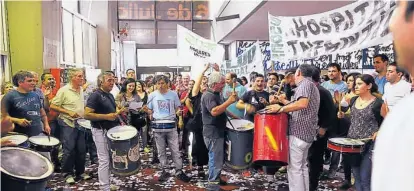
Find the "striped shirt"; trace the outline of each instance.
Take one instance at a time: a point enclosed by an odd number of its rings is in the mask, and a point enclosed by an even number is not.
[[[348,88],[347,84],[343,81],[338,82],[340,83],[335,83],[331,80],[327,81],[325,81],[325,82],[321,84],[321,86],[328,90],[331,94],[333,98],[334,95],[334,92],[337,91],[340,93],[346,93],[348,92]]]
[[[297,88],[295,89],[295,93],[293,97],[292,96],[292,101],[297,101],[301,98],[309,98],[309,103],[307,108],[301,110],[295,111],[291,113],[291,119],[289,122],[289,135],[292,135],[304,141],[309,143],[313,142],[315,136],[317,132],[318,126],[318,113],[320,102],[320,96],[319,91],[313,82],[309,78],[305,78],[297,84]]]

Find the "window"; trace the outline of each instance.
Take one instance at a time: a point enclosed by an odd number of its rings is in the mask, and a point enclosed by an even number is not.
[[[176,44],[177,40],[177,24],[181,25],[190,30],[191,30],[191,23],[190,21],[184,22],[180,22],[164,21],[161,21],[157,22],[158,27],[157,27],[159,31],[158,36],[158,44]]]
[[[191,7],[192,2],[190,1],[157,1],[156,6],[156,13],[157,17],[156,18],[160,20],[192,20]]]
[[[145,1],[119,1],[118,4],[118,18],[121,19],[142,20],[150,20],[154,19],[154,8],[155,4],[154,1],[147,0]]]
[[[155,22],[153,21],[120,21],[119,24],[120,30],[125,29],[127,29],[128,33],[126,40],[133,41],[140,44],[155,44]]]
[[[4,53],[7,52],[8,52],[8,39],[6,21],[6,9],[5,2],[6,1],[2,0],[0,2],[0,39],[0,52]]]
[[[210,39],[211,37],[211,22],[209,21],[196,21],[198,22],[193,22],[193,32],[203,37],[203,38]]]
[[[177,39],[177,24],[179,24],[207,39],[211,39],[211,25],[209,10],[209,1],[183,0],[179,1],[175,0],[139,0],[135,1],[118,1],[118,24],[120,33],[127,31],[128,36],[123,40],[134,41],[139,44],[176,44]]]
[[[68,66],[83,67],[93,68],[97,66],[97,41],[96,26],[78,14],[64,8],[62,10],[62,59],[64,67]]]

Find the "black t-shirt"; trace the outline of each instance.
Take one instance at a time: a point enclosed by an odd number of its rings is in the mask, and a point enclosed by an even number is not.
[[[11,117],[29,120],[31,123],[29,127],[22,127],[17,124],[15,124],[14,132],[17,132],[25,134],[30,137],[31,136],[36,136],[40,134],[43,130],[43,123],[41,120],[41,109],[43,108],[43,104],[41,102],[39,95],[34,92],[25,93],[21,93],[16,90],[12,90],[4,96],[1,101],[2,105],[6,110]]]
[[[323,87],[319,85],[317,87],[319,91],[320,97],[320,104],[318,112],[318,126],[324,128],[326,128],[328,131],[333,133],[337,131],[337,121],[335,104],[333,103],[333,99],[329,91]]]
[[[251,90],[246,93],[245,93],[241,99],[244,103],[247,103],[252,105],[255,107],[256,111],[263,109],[266,107],[264,104],[260,103],[260,98],[264,98],[268,103],[269,101],[269,93],[265,91],[258,92],[254,90]],[[248,114],[246,113],[245,119],[250,121],[253,122],[254,122],[254,113],[250,114]]]
[[[212,90],[208,90],[202,95],[201,100],[202,117],[203,127],[203,136],[209,138],[224,138],[224,132],[225,132],[227,116],[225,112],[218,116],[214,117],[211,114],[211,110],[215,107],[222,104],[223,103],[223,99],[221,98],[220,93],[211,91]]]
[[[97,90],[91,94],[87,101],[86,107],[88,107],[95,110],[94,113],[100,114],[104,114],[115,113],[116,111],[116,105],[115,100],[112,94],[104,92],[102,89]],[[114,121],[101,120],[99,121],[91,121],[92,127],[100,129],[109,129],[113,127],[117,126],[120,124],[118,120],[118,119]]]
[[[201,120],[202,111],[201,110],[201,98],[203,94],[200,92],[198,92],[196,96],[192,96],[192,94],[190,91],[188,98],[189,98],[193,108],[193,115],[192,113],[191,117],[196,117],[197,119],[199,116]]]

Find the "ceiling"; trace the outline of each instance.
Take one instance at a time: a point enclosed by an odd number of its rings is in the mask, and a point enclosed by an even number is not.
[[[243,21],[240,22],[238,26],[220,41],[220,43],[227,44],[237,40],[269,40],[268,25],[268,13],[269,13],[275,16],[299,16],[315,14],[324,12],[339,8],[354,2],[355,1],[349,0],[345,1],[268,1],[258,8],[255,13],[251,14],[250,17],[246,17]]]

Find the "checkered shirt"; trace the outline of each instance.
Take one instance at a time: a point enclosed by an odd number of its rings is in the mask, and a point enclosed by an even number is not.
[[[309,103],[307,108],[301,110],[295,111],[291,113],[291,118],[289,122],[289,134],[301,139],[306,142],[310,143],[313,142],[315,136],[317,132],[318,127],[317,122],[318,124],[318,113],[320,102],[320,97],[319,92],[317,88],[313,82],[309,78],[305,78],[300,82],[298,83],[293,98],[292,96],[292,101],[296,101],[302,98],[309,98]]]

